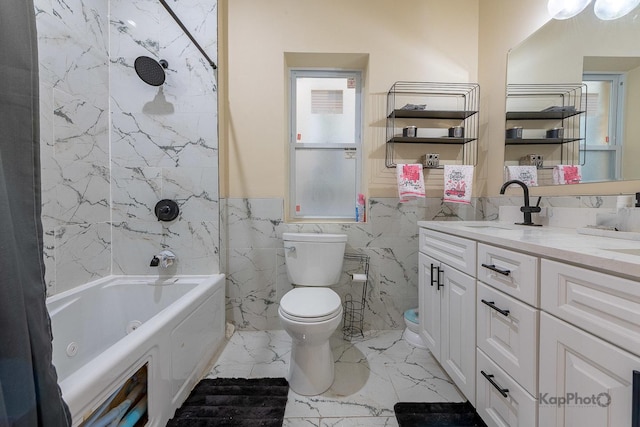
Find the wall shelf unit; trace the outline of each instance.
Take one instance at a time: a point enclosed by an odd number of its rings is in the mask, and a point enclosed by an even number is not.
[[[423,154],[444,151],[451,156],[440,156],[440,162],[476,165],[477,159],[479,85],[474,83],[444,83],[399,81],[393,84],[387,95],[386,142],[385,164],[389,169],[404,161],[398,161],[396,144],[406,144],[417,148],[409,150],[410,154],[405,157],[404,163],[419,163],[419,159]],[[462,128],[462,134],[449,136],[449,128]],[[413,127],[414,136],[404,135],[403,130],[408,127]],[[410,158],[411,154],[415,154],[415,158]]]
[[[584,164],[586,124],[587,87],[582,83],[574,84],[511,84],[507,86],[505,149],[505,164],[517,164],[527,148],[529,153],[535,150],[544,156],[545,165],[540,169],[551,169],[558,164]],[[511,137],[507,131],[520,128],[518,137]],[[555,128],[561,133],[558,135],[547,135]]]

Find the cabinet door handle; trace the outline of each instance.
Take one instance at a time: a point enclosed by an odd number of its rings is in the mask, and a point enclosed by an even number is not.
[[[632,401],[632,427],[640,427],[640,371],[633,370]]]
[[[441,280],[441,274],[444,275],[444,271],[442,268],[441,270],[439,266],[437,267],[438,271],[438,278],[437,289],[438,291],[441,287],[445,287],[444,286],[443,280]]]
[[[503,397],[508,397],[508,395],[509,389],[505,388],[501,388],[492,378],[495,376],[493,375],[488,374],[481,370],[481,373],[490,383],[492,385],[500,392]]]
[[[503,310],[499,308],[494,305],[494,301],[487,301],[483,299],[481,299],[481,302],[486,305],[503,315],[508,317],[510,313],[510,311],[508,310]]]
[[[430,265],[431,271],[431,286],[433,286],[436,281],[437,283],[438,277],[438,275],[434,275],[434,267],[438,267],[433,264]]]
[[[482,263],[481,266],[503,275],[508,276],[510,275],[511,271],[507,269],[501,269],[497,267],[493,264],[488,264]]]

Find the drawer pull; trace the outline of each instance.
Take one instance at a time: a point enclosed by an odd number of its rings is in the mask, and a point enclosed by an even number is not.
[[[508,393],[510,389],[502,388],[494,381],[493,380],[494,375],[492,375],[488,374],[481,370],[481,373],[494,387],[495,388],[500,392],[503,397],[508,397]]]
[[[481,266],[503,275],[508,276],[510,275],[511,271],[507,269],[501,269],[497,267],[493,264],[486,264],[482,263]]]
[[[438,266],[438,277],[437,290],[439,291],[440,288],[445,286],[444,285],[443,280],[441,280],[441,274],[444,275],[444,270],[442,269]]]
[[[499,308],[494,305],[494,301],[487,301],[483,299],[481,299],[481,302],[496,311],[503,315],[508,317],[510,313],[510,311],[508,310],[503,310]]]
[[[632,394],[632,427],[640,427],[640,372],[635,370],[633,371]]]

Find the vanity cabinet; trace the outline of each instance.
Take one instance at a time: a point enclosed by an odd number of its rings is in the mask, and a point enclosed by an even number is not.
[[[637,274],[637,264],[630,259],[624,261],[596,249],[607,242],[581,238],[560,229],[515,228],[513,233],[490,234],[489,228],[474,224],[457,226],[447,222],[420,222],[420,284],[421,334],[440,363],[468,398],[470,392],[461,386],[472,383],[464,380],[469,371],[460,369],[465,359],[454,355],[459,348],[468,353],[475,341],[475,402],[470,398],[479,414],[488,426],[567,427],[607,427],[640,426],[640,281],[623,275]],[[476,313],[472,325],[476,334],[469,335],[469,317],[464,313]],[[464,297],[474,294],[476,307],[471,307]],[[468,264],[474,260],[475,269]]]
[[[419,280],[420,333],[427,347],[436,359],[471,403],[475,405],[475,309],[476,287],[475,278],[467,272],[475,269],[475,241],[457,238],[445,234],[422,229],[420,233]]]
[[[477,272],[477,364],[476,381],[477,411],[488,426],[537,426],[538,352],[539,311],[538,304],[538,257],[491,245],[478,243]]]
[[[561,320],[542,312],[540,331],[540,399],[539,412],[540,426],[549,427],[587,426],[610,427],[632,426],[632,410],[640,405],[639,397],[632,398],[634,371],[640,369],[640,358]],[[567,403],[559,402],[558,398],[565,398]]]
[[[639,282],[550,260],[543,260],[541,268],[542,287],[541,302],[544,312],[541,317],[540,332],[540,425],[549,426],[595,425],[602,426],[632,426],[632,407],[640,411],[640,378],[636,380],[639,391],[634,397],[634,371],[640,371],[640,311]],[[567,406],[549,403],[550,398],[558,396],[574,399]]]

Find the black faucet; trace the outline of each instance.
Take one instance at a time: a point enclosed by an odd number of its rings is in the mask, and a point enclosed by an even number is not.
[[[500,194],[504,194],[506,189],[509,185],[514,184],[520,185],[523,189],[524,195],[524,206],[521,207],[520,210],[524,215],[524,223],[514,223],[518,225],[537,226],[541,226],[541,224],[536,224],[532,222],[531,213],[536,213],[541,211],[541,208],[539,206],[541,200],[540,196],[537,201],[536,206],[529,206],[529,193],[527,185],[523,182],[519,180],[510,180],[503,184],[500,190]]]

